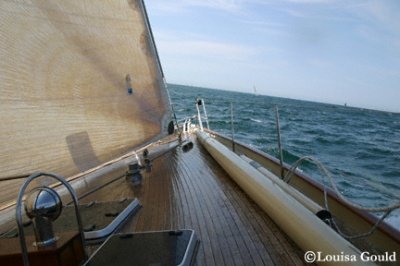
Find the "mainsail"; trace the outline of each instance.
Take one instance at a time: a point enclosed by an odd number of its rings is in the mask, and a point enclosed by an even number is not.
[[[166,135],[170,114],[169,103],[161,68],[143,4],[141,0],[110,0],[106,1],[90,0],[57,1],[53,0],[2,0],[0,4],[0,120],[0,180],[27,175],[39,170],[55,172],[67,177],[86,170],[123,154],[135,147],[142,145]]]

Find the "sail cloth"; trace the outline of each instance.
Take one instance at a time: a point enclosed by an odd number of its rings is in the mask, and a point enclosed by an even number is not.
[[[57,0],[1,0],[0,5],[0,122],[0,180],[15,176],[23,176],[39,170],[54,172],[67,177],[86,170],[121,155],[134,148],[165,136],[170,118],[169,102],[162,73],[143,2],[139,0],[75,0],[71,1]]]

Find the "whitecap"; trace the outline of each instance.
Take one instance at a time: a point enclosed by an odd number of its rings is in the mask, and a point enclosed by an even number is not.
[[[250,120],[258,123],[262,123],[262,121],[258,119],[256,119],[250,118]]]

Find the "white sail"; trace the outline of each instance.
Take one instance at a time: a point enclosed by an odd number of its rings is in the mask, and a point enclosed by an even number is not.
[[[16,176],[23,176],[39,170],[56,172],[67,177],[88,169],[122,154],[135,147],[165,135],[170,116],[168,99],[162,72],[142,1],[129,1],[115,0],[109,1],[87,0],[71,1],[39,0],[8,0],[0,2],[0,168],[0,180]]]

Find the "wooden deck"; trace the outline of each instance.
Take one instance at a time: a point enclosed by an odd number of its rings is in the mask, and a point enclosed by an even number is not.
[[[188,228],[195,230],[200,242],[195,262],[196,265],[304,265],[303,253],[279,228],[229,177],[226,173],[194,139],[195,144],[192,150],[185,153],[179,148],[164,155],[153,162],[153,170],[149,173],[144,173],[143,185],[138,188],[131,188],[123,178],[96,192],[84,198],[82,202],[94,200],[102,201],[119,199],[125,197],[138,197],[144,207],[120,230],[124,232],[137,231],[151,231]]]

